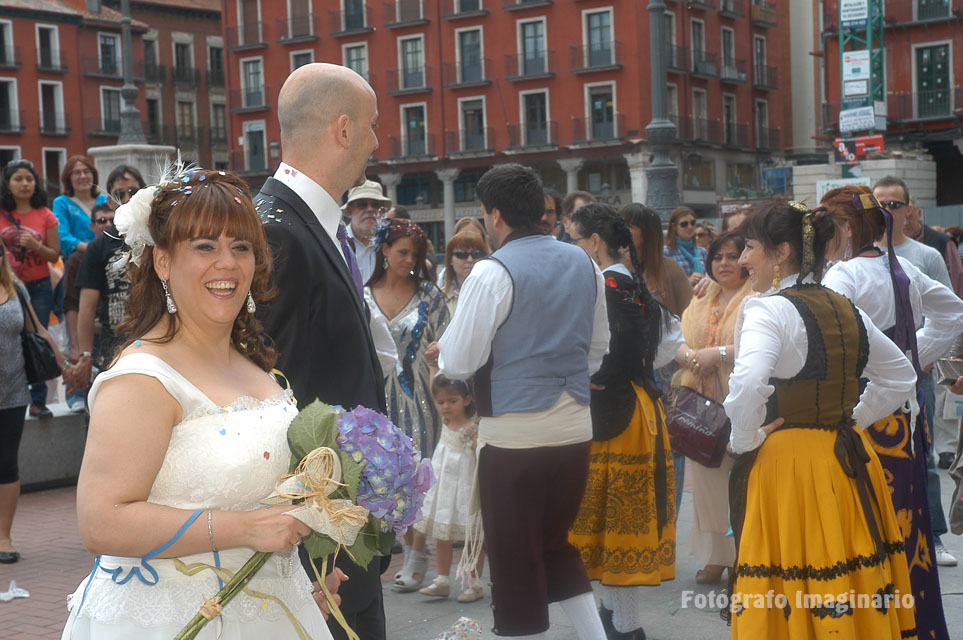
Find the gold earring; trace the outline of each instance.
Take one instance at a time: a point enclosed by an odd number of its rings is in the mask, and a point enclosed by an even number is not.
[[[778,289],[781,281],[780,274],[780,269],[779,265],[774,265],[774,277],[772,282],[772,286],[774,289]]]

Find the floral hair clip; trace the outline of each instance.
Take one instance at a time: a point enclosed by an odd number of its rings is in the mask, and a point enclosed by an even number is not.
[[[381,247],[387,240],[390,231],[391,223],[391,219],[383,219],[378,223],[374,238],[374,249],[377,253],[381,251]]]

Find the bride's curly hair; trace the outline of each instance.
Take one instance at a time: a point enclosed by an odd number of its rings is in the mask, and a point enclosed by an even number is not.
[[[195,169],[184,173],[162,186],[147,186],[155,190],[148,225],[155,246],[168,251],[180,242],[203,238],[217,238],[222,234],[251,243],[255,260],[255,268],[250,291],[256,303],[267,301],[275,294],[268,286],[272,267],[272,255],[246,183],[231,173]],[[166,309],[165,296],[160,279],[154,267],[153,247],[148,245],[144,250],[139,267],[130,261],[129,274],[132,283],[127,300],[125,320],[118,327],[121,343],[117,350],[118,355],[136,339],[141,338],[157,326],[166,326],[166,332],[155,342],[168,343],[175,337],[179,327],[179,313],[169,314]],[[235,348],[264,370],[269,372],[276,364],[277,354],[259,322],[243,304],[232,329],[231,340]]]

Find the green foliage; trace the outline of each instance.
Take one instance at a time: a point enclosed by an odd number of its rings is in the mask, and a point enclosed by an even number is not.
[[[318,400],[316,400],[300,411],[294,419],[288,429],[288,442],[294,456],[298,462],[310,452],[319,447],[329,447],[338,451],[337,440],[338,431],[336,422],[338,413],[330,406]]]

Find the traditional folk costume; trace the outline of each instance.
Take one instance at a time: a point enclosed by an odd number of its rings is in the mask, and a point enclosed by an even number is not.
[[[549,626],[548,603],[558,601],[577,629],[587,624],[602,631],[580,552],[568,541],[568,531],[576,517],[588,476],[591,434],[589,376],[599,368],[609,342],[602,274],[583,250],[543,235],[515,231],[490,258],[477,263],[462,287],[456,313],[440,342],[439,368],[450,379],[465,379],[475,374],[475,395],[480,417],[478,470],[473,490],[470,531],[458,573],[474,568],[478,546],[478,515],[482,521],[491,577],[495,633],[514,637],[543,633]],[[541,331],[545,318],[566,318],[566,332]]]
[[[732,637],[750,639],[874,639],[916,637],[914,610],[902,597],[911,593],[903,537],[891,502],[885,476],[867,433],[858,425],[870,425],[911,398],[915,388],[914,370],[898,348],[844,297],[805,278],[803,284],[790,286],[785,280],[773,291],[746,303],[743,332],[725,406],[732,421],[731,449],[739,455],[730,478],[732,525],[738,543],[731,612]],[[781,416],[786,422],[767,437],[760,427]],[[859,377],[870,380],[860,396]]]
[[[688,549],[704,565],[732,566],[735,556],[734,539],[729,535],[728,480],[733,461],[732,456],[724,456],[721,464],[713,469],[688,459],[686,475],[691,484],[694,510],[694,521],[689,537]],[[747,280],[741,289],[732,296],[725,308],[719,309],[719,298],[723,290],[717,283],[711,282],[705,296],[693,300],[683,313],[681,321],[686,343],[694,350],[734,344],[736,321],[744,299],[752,293],[751,283]],[[729,389],[729,377],[732,370],[732,358],[719,362],[713,374],[702,378],[688,369],[682,369],[678,375],[679,384],[699,391],[719,403],[725,399]]]
[[[927,421],[921,411],[916,417],[900,409],[867,427],[867,433],[886,473],[890,494],[903,533],[916,605],[917,629],[921,638],[948,639],[935,556],[926,488],[926,449],[931,446]],[[881,254],[859,257],[837,264],[829,270],[823,280],[825,285],[848,298],[868,315],[876,326],[891,338],[905,333],[897,324],[905,324],[911,334],[914,329],[919,363],[923,368],[947,352],[963,321],[963,303],[950,289],[928,277],[910,262],[891,254],[906,275],[905,294],[911,308],[911,314],[900,313],[893,287],[879,286],[880,282],[895,281],[890,264],[890,256]],[[905,349],[912,347],[896,342]]]
[[[604,271],[611,344],[600,369],[590,380],[605,389],[591,391],[593,438],[588,483],[577,518],[569,534],[569,541],[579,548],[590,579],[601,581],[603,610],[614,612],[613,621],[616,631],[626,633],[642,627],[639,616],[642,585],[655,585],[675,577],[675,516],[673,467],[660,392],[653,378],[653,367],[661,367],[671,360],[683,341],[679,322],[674,318],[662,337],[653,361],[647,363],[642,301],[636,298],[636,283],[625,265],[616,264]]]

